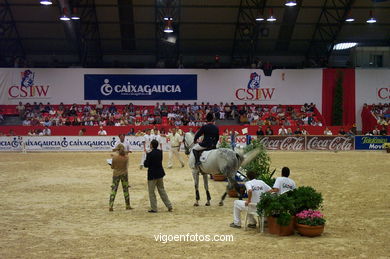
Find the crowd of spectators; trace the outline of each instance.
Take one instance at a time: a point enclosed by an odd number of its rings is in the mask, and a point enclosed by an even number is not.
[[[305,104],[299,108],[291,106],[273,105],[259,105],[251,104],[237,105],[230,103],[211,104],[207,103],[180,104],[176,102],[174,105],[166,105],[163,101],[161,104],[157,102],[154,106],[148,106],[134,105],[131,103],[127,105],[116,105],[112,103],[109,105],[102,105],[100,101],[95,105],[87,103],[83,105],[78,104],[66,105],[62,103],[54,106],[49,103],[45,105],[43,103],[23,104],[20,102],[16,108],[25,126],[97,126],[155,125],[162,124],[172,126],[201,126],[205,124],[205,117],[208,112],[212,112],[217,120],[234,120],[240,124],[246,124],[263,126],[269,126],[282,125],[286,127],[310,125],[313,126],[322,126],[321,119],[316,117],[315,108],[315,104]]]
[[[381,126],[386,126],[390,125],[390,104],[388,103],[383,104],[379,103],[380,104],[373,104],[371,107],[371,112],[376,119],[377,120],[377,124]],[[367,106],[366,103],[365,106]]]

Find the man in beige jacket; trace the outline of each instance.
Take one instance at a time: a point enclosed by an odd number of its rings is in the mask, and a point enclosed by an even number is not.
[[[176,128],[171,128],[172,132],[168,134],[168,138],[170,142],[169,157],[168,164],[168,168],[172,168],[173,163],[172,162],[173,156],[174,156],[180,161],[181,165],[181,167],[184,167],[184,163],[179,153],[181,144],[182,142],[182,136],[178,133]]]

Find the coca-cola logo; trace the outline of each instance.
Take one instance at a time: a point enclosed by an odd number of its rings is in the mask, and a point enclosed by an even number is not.
[[[299,150],[304,150],[305,145],[305,141],[304,137],[298,137],[293,136],[289,137],[263,137],[260,141],[265,147],[266,149],[271,150],[290,150],[294,151]]]
[[[307,139],[306,148],[308,150],[327,150],[338,151],[349,150],[353,150],[354,146],[354,142],[352,138],[348,137],[339,136],[335,137],[315,136],[311,136],[310,138],[308,135]]]

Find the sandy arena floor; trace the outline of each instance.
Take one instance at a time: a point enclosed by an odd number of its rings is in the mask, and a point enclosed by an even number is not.
[[[166,169],[165,183],[167,192],[174,206],[174,213],[168,213],[159,198],[159,214],[147,214],[149,204],[146,186],[146,170],[138,170],[140,153],[132,153],[129,173],[131,202],[135,210],[125,211],[122,190],[118,191],[114,212],[108,212],[108,199],[112,173],[105,161],[109,153],[0,153],[0,188],[1,192],[0,213],[0,258],[41,258],[64,257],[77,258],[81,257],[98,258],[194,258],[199,257],[272,258],[339,258],[352,257],[375,258],[390,258],[390,194],[390,155],[383,152],[342,152],[338,153],[322,152],[309,153],[297,152],[271,152],[272,166],[277,168],[279,175],[281,166],[289,166],[292,172],[291,178],[299,185],[310,185],[324,194],[324,207],[327,223],[323,236],[315,238],[306,238],[299,235],[284,237],[258,233],[254,230],[233,229],[228,226],[232,221],[232,199],[228,197],[223,208],[216,205],[225,187],[225,183],[210,181],[210,189],[213,200],[211,207],[204,207],[205,193],[201,187],[201,207],[193,207],[194,197],[193,180],[188,168],[179,168],[178,163],[174,169]],[[155,241],[154,234],[234,234],[234,242],[170,242],[165,244]]]

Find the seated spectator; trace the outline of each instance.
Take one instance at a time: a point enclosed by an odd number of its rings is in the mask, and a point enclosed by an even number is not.
[[[385,136],[387,135],[387,130],[385,126],[382,126],[381,130],[380,131],[380,135]]]
[[[103,128],[101,125],[99,132],[98,130],[98,135],[101,136],[106,136],[107,134],[107,133]]]
[[[266,128],[265,135],[274,135],[273,130],[272,131],[271,127],[267,126],[269,127]]]
[[[34,130],[29,130],[31,131],[28,131],[27,135],[30,136],[35,136],[36,134]]]
[[[256,180],[256,175],[253,171],[249,171],[247,174],[249,181],[246,182],[245,185],[248,195],[248,201],[238,200],[234,200],[233,213],[233,223],[230,224],[230,227],[237,228],[241,228],[241,211],[247,210],[250,203],[257,204],[260,200],[261,194],[269,191],[272,189],[266,183],[261,180]],[[252,215],[248,215],[249,219],[249,223],[248,227],[252,228],[256,228],[256,221]]]
[[[264,134],[264,133],[261,126],[259,126],[257,132],[256,130],[256,135],[259,136],[263,136]]]
[[[302,131],[302,135],[309,135],[308,131],[305,129],[303,127],[301,133]]]
[[[298,126],[294,132],[294,135],[302,135],[302,132]]]
[[[338,133],[340,135],[346,135],[347,134],[344,129],[345,128],[341,127]]]
[[[287,135],[293,135],[292,129],[290,128],[288,128],[287,131]]]
[[[86,128],[82,128],[79,132],[79,136],[84,136],[86,132]]]
[[[286,128],[282,125],[280,129],[278,131],[278,135],[283,135],[281,136],[286,135],[288,134],[286,133],[288,133]]]
[[[332,131],[328,129],[330,128],[326,127],[324,131],[324,135],[333,135]]]
[[[24,120],[23,119],[22,125],[25,126],[30,126],[31,124],[31,119],[27,118]]]
[[[288,178],[290,174],[290,169],[287,167],[283,167],[281,173],[281,177],[277,177],[272,189],[270,192],[274,192],[278,194],[282,194],[286,192],[290,191],[296,188],[296,184],[295,183],[292,179]]]
[[[373,130],[372,131],[372,135],[380,135],[380,129],[379,131],[378,126],[375,126]]]
[[[126,134],[129,136],[135,136],[135,132],[134,128],[131,128],[129,132]]]
[[[48,126],[45,126],[45,127],[42,132],[42,135],[45,136],[51,136],[51,131]]]

